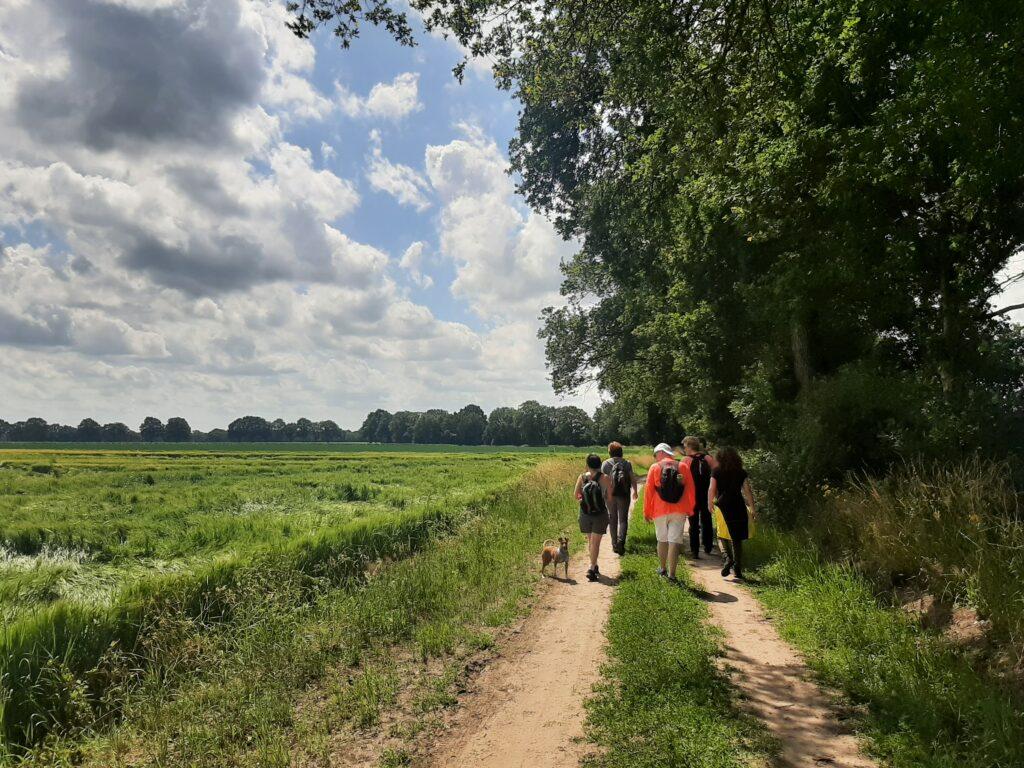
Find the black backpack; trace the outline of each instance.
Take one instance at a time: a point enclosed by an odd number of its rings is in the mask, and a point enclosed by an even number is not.
[[[689,467],[697,496],[698,505],[702,499],[706,499],[710,485],[711,477],[711,470],[706,454],[700,453],[692,455]]]
[[[660,484],[657,490],[659,495],[666,503],[673,504],[677,503],[682,499],[685,490],[685,486],[683,481],[679,474],[679,466],[678,462],[674,462],[662,464],[660,480]]]
[[[599,472],[593,476],[587,474],[582,487],[581,509],[585,514],[596,515],[601,514],[606,512],[604,493],[600,480],[603,473]]]
[[[613,486],[613,495],[617,497],[628,497],[631,486],[631,480],[630,473],[627,471],[624,459],[618,457],[612,460],[612,467],[610,475]]]

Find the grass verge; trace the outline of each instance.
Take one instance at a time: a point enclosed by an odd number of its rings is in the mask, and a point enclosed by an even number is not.
[[[607,633],[609,661],[604,671],[605,681],[588,704],[587,736],[601,749],[589,762],[591,768],[735,768],[766,763],[775,750],[773,743],[756,721],[738,711],[734,690],[714,661],[720,652],[720,636],[708,623],[708,608],[686,587],[673,587],[654,573],[657,567],[653,527],[640,521],[632,526],[627,555],[623,558],[621,581],[613,599]]]
[[[804,653],[810,666],[829,684],[849,695],[857,703],[864,704],[863,727],[870,737],[874,754],[896,768],[1016,768],[1024,764],[1024,697],[1010,685],[989,675],[975,663],[969,650],[950,643],[939,634],[923,629],[898,609],[880,600],[869,581],[849,565],[823,561],[813,548],[796,537],[763,529],[748,547],[752,561],[761,563],[757,593],[778,623],[782,635]]]
[[[405,765],[417,735],[439,709],[451,703],[458,680],[459,660],[491,643],[496,629],[521,616],[537,582],[534,557],[540,541],[567,528],[575,514],[566,487],[573,476],[568,461],[546,462],[464,518],[451,537],[429,540],[418,553],[379,566],[366,581],[303,599],[307,585],[290,577],[290,572],[265,569],[220,596],[231,607],[232,621],[210,625],[187,614],[168,614],[148,636],[162,662],[145,670],[138,681],[123,691],[120,726],[105,729],[95,721],[53,737],[21,760],[25,765],[159,766],[316,766],[340,763]],[[398,709],[416,713],[415,718],[394,718]]]

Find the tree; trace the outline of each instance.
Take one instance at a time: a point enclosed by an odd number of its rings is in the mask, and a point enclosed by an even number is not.
[[[319,435],[319,439],[325,442],[342,442],[345,438],[344,432],[333,420],[326,420],[317,423],[317,432]]]
[[[491,445],[519,445],[524,442],[520,426],[520,415],[518,409],[506,407],[494,408],[489,415],[484,437],[485,443]]]
[[[264,418],[255,416],[245,416],[232,421],[228,426],[227,434],[229,440],[233,442],[256,442],[269,441],[272,437],[271,425]]]
[[[377,409],[367,415],[360,429],[360,433],[364,441],[373,442],[386,443],[390,441],[390,423],[392,416],[388,411],[381,409]]]
[[[548,445],[551,441],[553,409],[542,405],[536,401],[530,400],[519,405],[519,423],[523,442],[532,446],[541,446]]]
[[[487,425],[487,418],[481,407],[471,404],[464,407],[453,415],[453,422],[454,442],[461,445],[478,445],[482,443]]]
[[[103,425],[101,435],[103,442],[129,442],[140,437],[137,433],[132,432],[125,424],[118,422],[108,423]]]
[[[594,427],[592,418],[583,410],[574,406],[566,406],[553,409],[552,418],[551,443],[558,445],[584,446],[592,444]]]
[[[420,415],[419,413],[408,411],[398,411],[392,417],[389,424],[390,443],[413,443],[413,429]]]
[[[165,428],[162,422],[156,417],[149,416],[145,418],[140,426],[139,431],[142,441],[147,442],[157,442],[164,440]]]
[[[317,441],[319,437],[318,431],[316,425],[310,420],[306,418],[300,418],[295,422],[294,439],[301,442],[310,442]]]
[[[455,435],[449,430],[450,422],[450,415],[447,411],[440,409],[430,409],[419,415],[413,427],[413,442],[421,444],[432,444],[451,443],[455,441]]]
[[[191,440],[192,432],[191,428],[187,420],[182,417],[172,417],[167,421],[164,435],[164,439],[169,442],[187,442]]]
[[[77,428],[76,439],[82,442],[100,442],[102,435],[102,428],[100,424],[91,418],[86,418],[81,420]]]

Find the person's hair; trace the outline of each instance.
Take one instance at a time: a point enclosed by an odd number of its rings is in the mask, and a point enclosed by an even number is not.
[[[731,472],[743,470],[743,462],[738,452],[733,447],[723,447],[716,453],[716,462],[721,470]]]
[[[623,448],[622,444],[617,441],[612,441],[608,446],[608,452],[610,457],[623,457]]]
[[[589,454],[586,459],[587,467],[590,469],[600,469],[601,465],[601,458],[596,454]]]
[[[700,451],[702,448],[702,443],[699,437],[693,436],[686,436],[683,440],[683,447],[696,451]]]

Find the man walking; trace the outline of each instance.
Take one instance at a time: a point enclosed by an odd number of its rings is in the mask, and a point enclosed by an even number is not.
[[[710,486],[712,472],[715,467],[713,458],[703,452],[700,439],[693,436],[686,436],[683,441],[683,449],[685,456],[682,462],[690,473],[695,493],[695,510],[689,521],[689,536],[691,553],[695,559],[699,558],[700,547],[702,543],[705,553],[710,554],[712,550],[714,535],[711,511],[708,507],[708,490]]]
[[[637,486],[637,479],[630,461],[623,459],[623,446],[616,441],[608,445],[609,458],[605,460],[601,468],[603,474],[611,480],[612,488],[612,496],[608,504],[609,529],[613,551],[620,555],[625,554],[625,545],[628,529],[629,511],[631,500],[635,501],[638,495]]]
[[[677,581],[676,572],[680,549],[685,541],[685,526],[695,507],[695,498],[693,482],[688,469],[675,459],[672,448],[667,443],[660,443],[654,448],[655,461],[648,471],[644,500],[644,517],[655,524],[659,560],[661,565],[659,573],[673,583]]]

